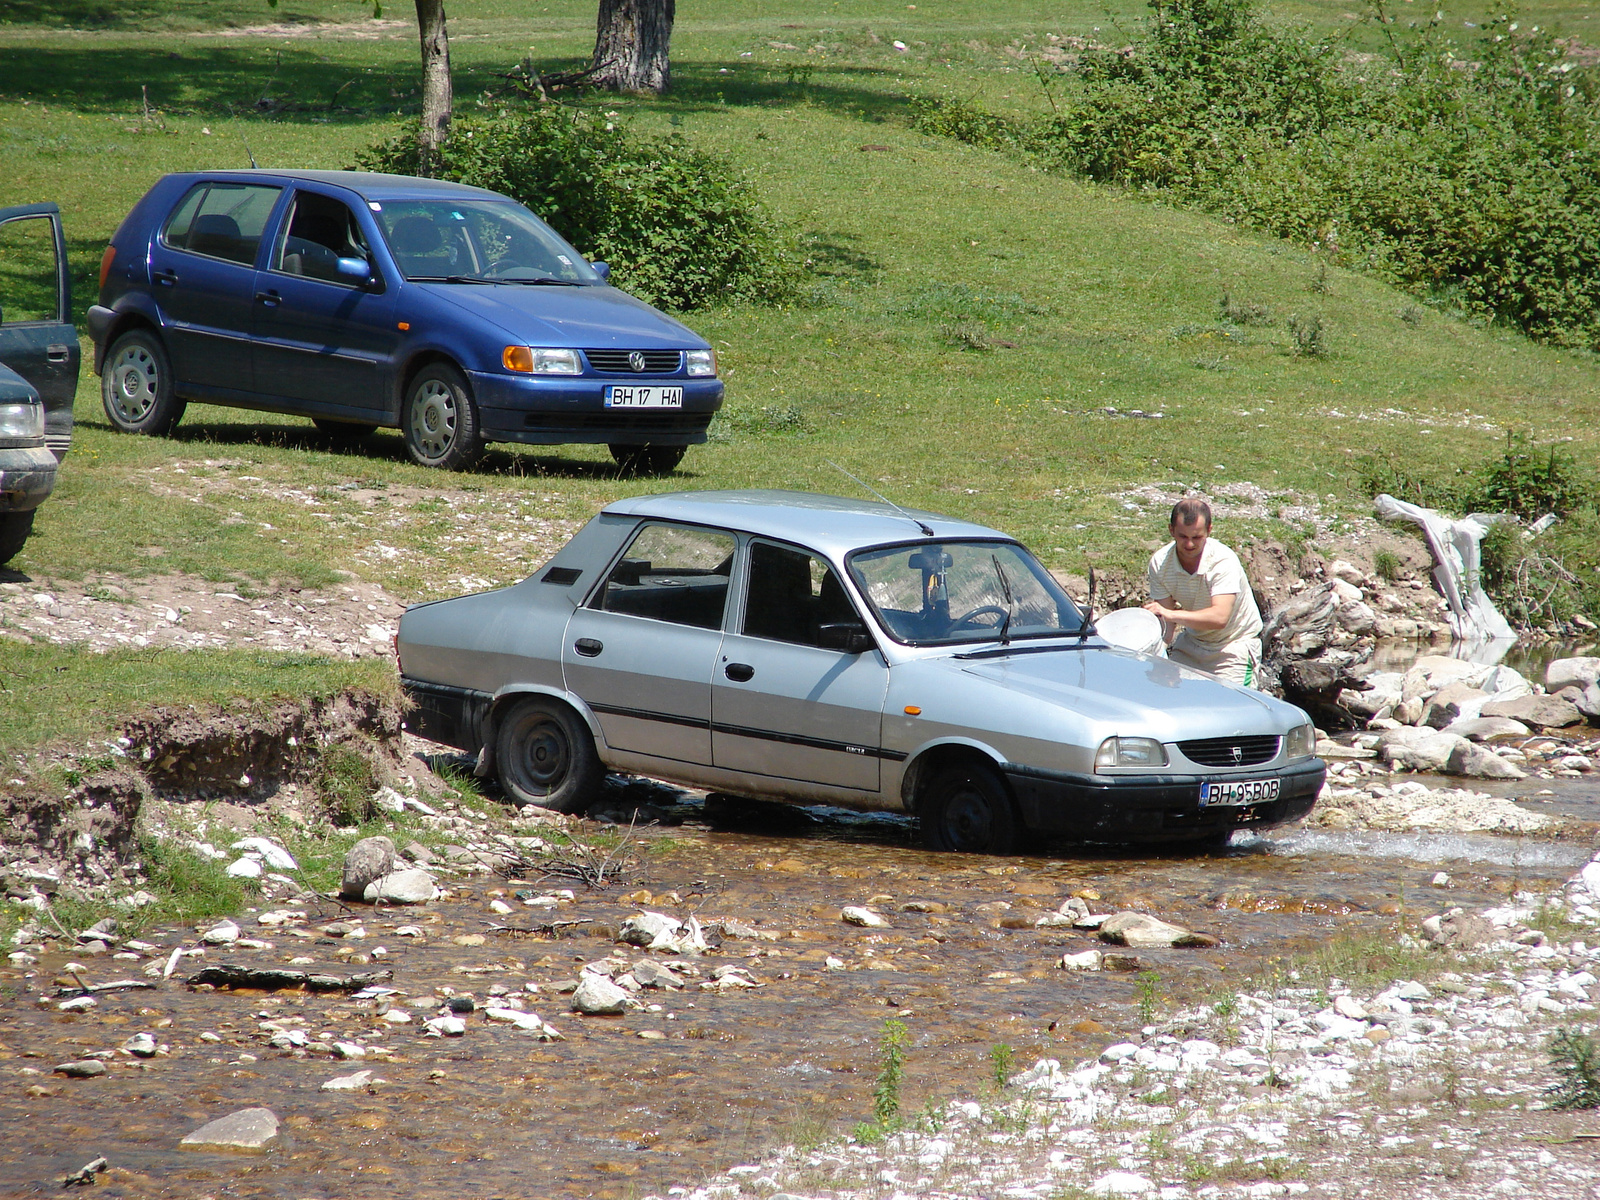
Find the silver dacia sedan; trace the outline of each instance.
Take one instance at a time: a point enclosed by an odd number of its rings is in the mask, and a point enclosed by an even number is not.
[[[1276,825],[1308,813],[1326,777],[1305,712],[1265,694],[1107,643],[1045,568],[1018,541],[983,526],[884,504],[793,492],[755,490],[665,494],[621,500],[591,519],[543,568],[513,587],[410,607],[396,641],[415,734],[476,754],[478,776],[495,775],[512,802],[575,812],[593,800],[605,771],[629,772],[738,796],[914,813],[930,848],[994,854],[1012,852],[1030,835],[1116,843],[1222,842],[1234,829]]]

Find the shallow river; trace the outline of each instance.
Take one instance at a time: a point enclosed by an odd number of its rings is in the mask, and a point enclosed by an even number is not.
[[[630,1197],[667,1189],[784,1143],[844,1130],[870,1117],[884,1020],[898,1016],[914,1037],[905,1068],[904,1108],[992,1090],[994,1047],[1008,1045],[1018,1067],[1045,1053],[1068,1060],[1139,1027],[1139,996],[1160,1008],[1220,990],[1279,955],[1314,950],[1334,934],[1388,931],[1451,904],[1487,906],[1521,886],[1554,886],[1587,856],[1581,845],[1479,837],[1300,832],[1254,838],[1211,856],[1059,853],[1010,861],[931,854],[917,847],[903,821],[822,813],[810,822],[712,828],[701,805],[682,804],[680,827],[646,831],[640,865],[623,886],[553,909],[554,918],[615,925],[641,905],[623,898],[652,892],[648,908],[707,921],[732,917],[779,935],[776,941],[727,940],[700,968],[739,962],[765,985],[749,991],[644,993],[662,1011],[580,1019],[550,986],[620,948],[631,963],[647,955],[592,931],[563,938],[493,929],[551,921],[552,911],[521,907],[512,893],[530,886],[481,877],[425,910],[367,912],[365,940],[299,940],[240,917],[246,934],[274,942],[273,951],[210,951],[205,961],[277,965],[303,953],[327,970],[354,971],[338,951],[385,946],[400,1004],[444,986],[477,995],[540,983],[525,1005],[557,1026],[567,1040],[548,1043],[473,1013],[462,1039],[424,1038],[419,1023],[387,1026],[365,1001],[294,993],[194,991],[179,984],[190,962],[161,990],[108,993],[84,1016],[35,1007],[68,956],[47,955],[29,980],[13,969],[3,973],[0,1194],[60,1194],[55,1180],[101,1154],[112,1164],[95,1191],[104,1196],[418,1197]],[[1140,951],[1140,973],[1069,974],[1054,967],[1063,953],[1091,947],[1090,935],[1031,925],[1075,892],[1089,896],[1095,912],[1134,906],[1224,939],[1220,949]],[[282,1118],[288,1140],[264,1158],[178,1151],[178,1140],[207,1120],[262,1104]],[[298,1017],[312,1042],[324,1033],[391,1051],[356,1063],[269,1049],[260,1021]],[[54,1064],[115,1047],[139,1030],[151,1030],[171,1053],[141,1063],[118,1054],[101,1078],[73,1080],[50,1074]],[[373,1092],[323,1093],[322,1082],[367,1067],[384,1081]],[[92,982],[142,976],[143,963],[81,959]],[[890,919],[887,930],[845,926],[839,908],[867,902]],[[194,933],[170,929],[144,936],[169,948]],[[496,918],[487,906],[498,890],[517,910]],[[1454,877],[1449,893],[1429,886],[1439,869]],[[421,925],[424,938],[396,937],[404,924]],[[909,900],[945,911],[901,912]],[[328,904],[311,927],[342,915]]]

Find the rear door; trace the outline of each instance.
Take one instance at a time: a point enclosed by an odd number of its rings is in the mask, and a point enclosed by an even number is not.
[[[256,279],[253,315],[255,390],[292,400],[301,410],[378,422],[386,415],[384,380],[389,378],[401,335],[394,322],[395,288],[386,284],[370,248],[371,238],[359,213],[342,199],[314,190],[298,188],[285,210],[264,268]],[[337,273],[340,258],[363,258],[373,273],[371,284],[361,284]]]
[[[208,180],[192,187],[169,216],[151,246],[151,291],[163,319],[167,349],[180,395],[187,395],[186,386],[216,393],[216,398],[247,397],[255,391],[250,334],[257,266],[263,235],[284,190],[278,185]]]
[[[80,347],[71,319],[69,274],[61,219],[56,203],[0,208],[0,361],[28,381],[39,393],[46,410],[46,441],[59,460],[66,452],[71,440],[73,402],[79,377]]]
[[[588,606],[578,609],[569,622],[562,652],[566,686],[583,699],[597,716],[608,748],[705,766],[711,763],[711,679],[719,651],[736,539],[727,531],[663,522],[648,522],[641,527]]]

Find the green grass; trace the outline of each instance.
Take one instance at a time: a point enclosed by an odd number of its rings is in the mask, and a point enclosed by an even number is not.
[[[1594,461],[1600,420],[1595,358],[1453,320],[1364,275],[1327,269],[1310,250],[1119,192],[1040,174],[1001,155],[913,132],[906,121],[912,96],[969,95],[992,107],[1045,105],[1028,53],[1053,32],[1115,39],[1145,16],[1139,0],[1045,12],[1016,0],[747,6],[716,0],[685,7],[674,33],[674,90],[663,98],[595,98],[650,131],[672,128],[739,163],[801,236],[816,271],[807,302],[789,308],[716,308],[687,318],[718,347],[728,384],[728,415],[670,479],[619,479],[602,447],[497,448],[473,474],[444,475],[409,466],[393,431],[338,452],[298,420],[194,404],[173,439],[143,440],[111,433],[87,370],[79,388],[75,447],[15,569],[34,582],[177,570],[246,587],[281,580],[316,588],[351,572],[413,600],[522,578],[565,534],[533,536],[545,516],[580,522],[615,497],[644,491],[750,486],[853,492],[826,461],[835,459],[898,501],[993,524],[1023,537],[1049,565],[1082,573],[1091,562],[1134,570],[1165,532],[1161,505],[1128,506],[1127,489],[1259,483],[1284,504],[1309,497],[1348,515],[1369,512],[1354,463],[1373,450],[1401,457],[1418,472],[1474,467],[1496,453],[1510,427],[1541,443],[1567,436],[1574,460]],[[54,198],[64,206],[79,314],[92,300],[100,250],[128,208],[163,171],[245,163],[245,142],[263,166],[340,167],[416,112],[417,48],[408,10],[393,5],[378,26],[356,0],[105,5],[83,0],[63,5],[11,3],[1,24],[0,204]],[[380,667],[264,665],[259,655],[87,655],[0,648],[0,673],[36,727],[78,738],[131,702],[367,682]],[[594,3],[487,1],[450,10],[458,105],[471,110],[525,54],[547,70],[573,65],[592,46]],[[1342,3],[1296,0],[1272,11],[1365,44]],[[1554,22],[1595,41],[1583,4],[1525,3],[1524,20]],[[1218,527],[1226,540],[1304,535],[1270,516]],[[1327,356],[1296,355],[1289,317],[1321,320]],[[12,703],[0,721],[0,746],[22,744],[29,723]],[[1266,322],[1224,321],[1222,296],[1238,311],[1265,309]],[[1450,20],[1477,19],[1487,4],[1451,5]],[[1165,412],[1160,421],[1106,415],[1106,408]]]

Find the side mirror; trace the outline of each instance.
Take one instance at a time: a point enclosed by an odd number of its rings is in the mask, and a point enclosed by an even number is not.
[[[610,269],[609,264],[604,261],[594,261],[589,264],[593,270],[597,273],[602,281],[609,283],[610,275]]]
[[[342,257],[337,260],[336,273],[341,279],[360,284],[370,283],[372,277],[371,267],[366,259],[354,257]]]
[[[835,650],[850,654],[860,654],[876,648],[875,640],[865,625],[858,621],[822,623],[818,628],[818,643],[821,648]]]

